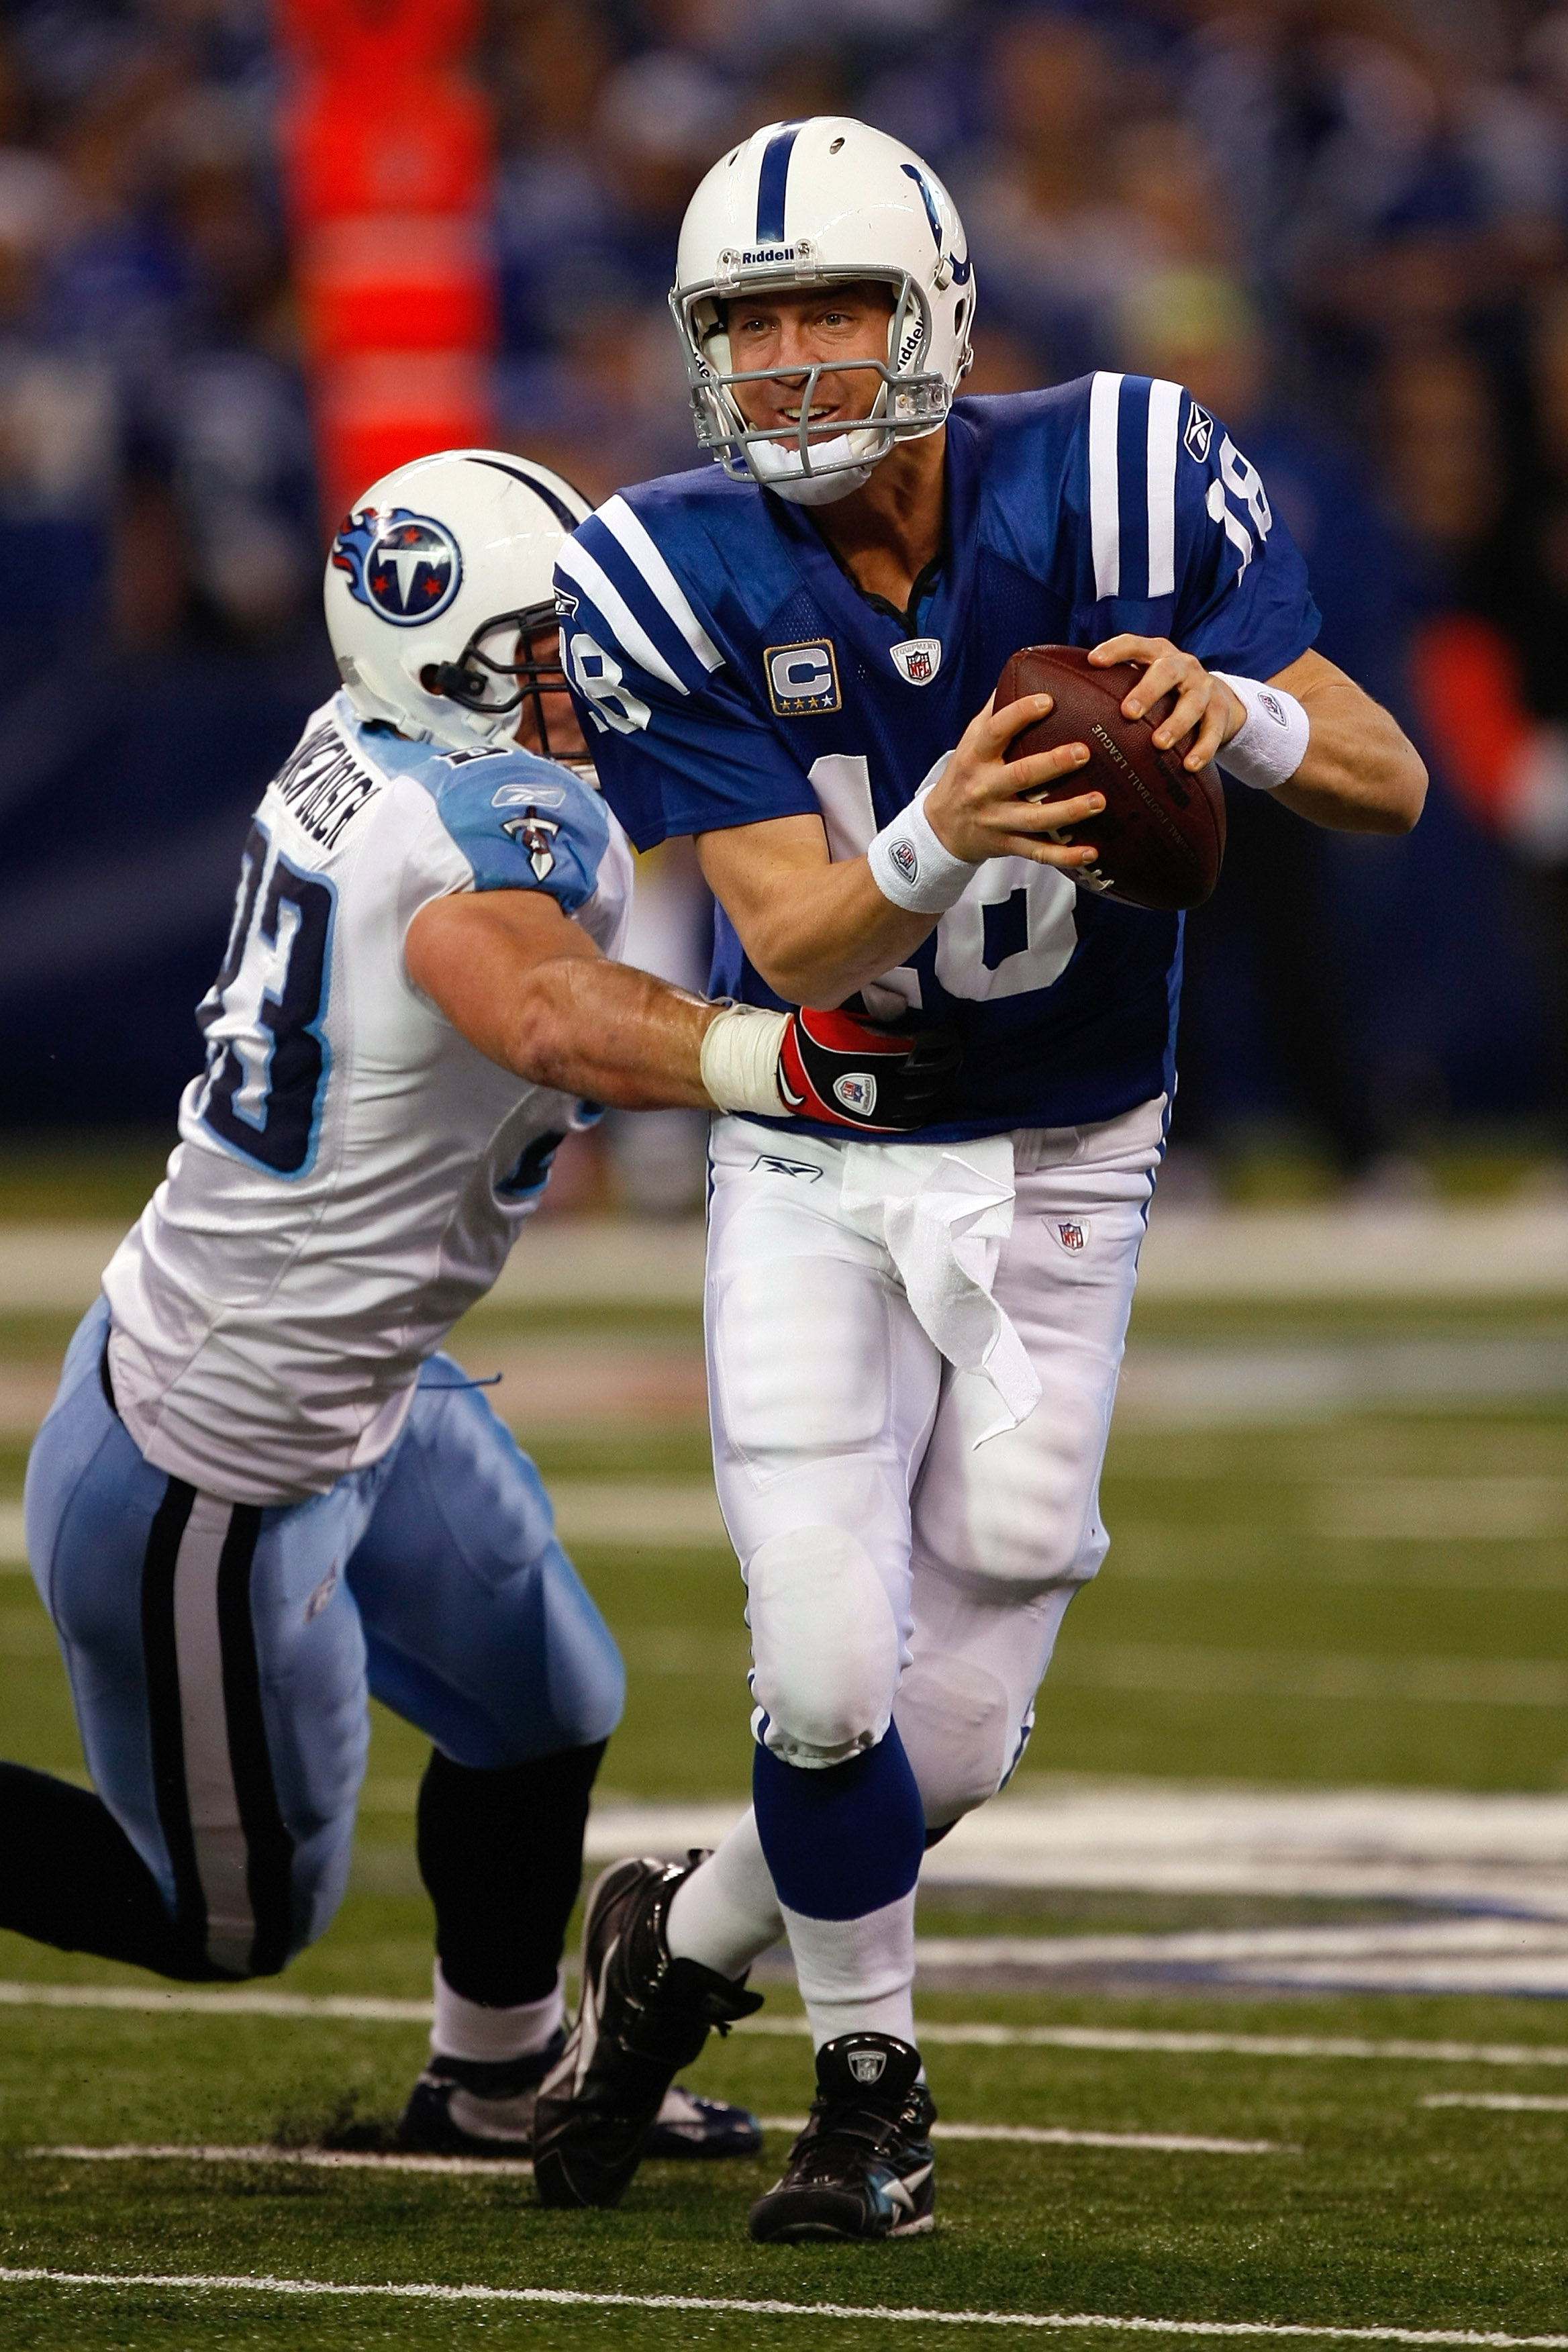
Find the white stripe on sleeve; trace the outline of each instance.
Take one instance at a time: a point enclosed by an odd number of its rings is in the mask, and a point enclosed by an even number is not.
[[[710,672],[722,666],[723,657],[706,632],[668,562],[638,517],[618,492],[597,509],[597,517],[629,555],[705,668]]]
[[[1121,590],[1118,456],[1118,426],[1122,374],[1098,371],[1091,382],[1089,444],[1090,525],[1097,600],[1116,596]]]
[[[1151,383],[1147,437],[1148,598],[1154,599],[1173,594],[1175,587],[1175,478],[1182,387],[1175,383],[1156,379]]]
[[[568,541],[558,553],[556,570],[580,585],[609,623],[625,652],[649,674],[686,697],[689,690],[642,626],[614,583],[578,540]]]

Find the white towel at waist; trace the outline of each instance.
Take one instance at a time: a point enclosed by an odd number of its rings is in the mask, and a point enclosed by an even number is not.
[[[929,1339],[953,1367],[985,1377],[995,1392],[1001,1410],[974,1443],[1024,1422],[1042,1396],[1041,1382],[1010,1319],[991,1295],[1003,1244],[1011,1232],[1015,1198],[1013,1138],[1001,1134],[955,1144],[847,1144],[840,1202],[847,1223],[888,1251],[903,1282],[911,1308]]]

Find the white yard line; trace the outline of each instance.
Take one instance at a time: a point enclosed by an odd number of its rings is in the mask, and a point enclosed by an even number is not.
[[[1157,1298],[1342,1297],[1349,1299],[1527,1295],[1532,1299],[1568,1297],[1568,1215],[1557,1205],[1505,1202],[1471,1208],[1420,1204],[1182,1211],[1157,1200],[1140,1262],[1140,1295]],[[637,1220],[546,1217],[528,1227],[489,1299],[501,1309],[620,1303],[700,1305],[705,1240],[701,1223],[649,1224]],[[0,1306],[10,1310],[82,1310],[98,1293],[100,1274],[122,1236],[126,1221],[36,1221],[0,1227]]]
[[[736,1573],[713,1483],[551,1479],[548,1489],[561,1536],[566,1543],[620,1545],[634,1549],[715,1548],[731,1556],[731,1571]]]
[[[1434,2041],[1233,2034],[1069,2026],[1010,2026],[987,2022],[927,2021],[920,2027],[922,2045],[1081,2049],[1131,2053],[1190,2055],[1220,2054],[1310,2060],[1333,2059],[1553,2067],[1568,2065],[1568,2044],[1501,2044]],[[429,2026],[433,2011],[427,2000],[244,1991],[162,1991],[132,1987],[66,1986],[0,1981],[0,2005],[221,2017],[249,2015]],[[809,2025],[801,2014],[773,2014],[741,2021],[735,2032],[795,2039],[809,2037]]]
[[[40,2145],[26,2151],[33,2158],[92,2162],[181,2161],[201,2164],[280,2164],[327,2169],[354,2169],[461,2176],[531,2175],[533,2166],[525,2160],[257,2145],[174,2144]],[[1300,2152],[1283,2143],[1193,2135],[1121,2132],[1001,2125],[937,2123],[934,2137],[952,2142],[1000,2142],[1043,2147],[1087,2147],[1179,2154],[1248,2155]],[[763,2130],[793,2136],[805,2127],[805,2116],[759,2117]]]
[[[1301,1925],[1261,1929],[1042,1937],[920,1937],[915,1946],[920,1971],[974,1973],[992,1970],[1047,1979],[1078,1971],[1135,1971],[1184,1981],[1561,1996],[1568,1993],[1568,1924],[1528,1918],[1436,1916],[1360,1926]]]
[[[331,2019],[385,2023],[430,2025],[433,2012],[429,2000],[338,1996],[312,1996],[268,1991],[202,1992],[143,1990],[139,1987],[102,1987],[0,1982],[0,2006],[118,2011],[146,2013]]]
[[[1436,1790],[1234,1787],[1152,1780],[1100,1781],[1031,1780],[969,1815],[926,1857],[921,1884],[1120,1889],[1152,1893],[1415,1901],[1568,1922],[1568,1796],[1556,1793],[1489,1794]],[[743,1812],[742,1801],[601,1804],[590,1816],[587,1848],[594,1863],[637,1853],[682,1857],[689,1847],[717,1844]],[[1170,1656],[1139,1667],[1168,1676]],[[1084,1656],[1105,1663],[1105,1652],[1085,1644]],[[1070,1654],[1065,1643],[1053,1672],[1067,1666]],[[1562,1668],[1546,1661],[1552,1688]]]
[[[1189,2135],[1118,2132],[1075,2128],[938,2122],[931,2128],[933,2138],[961,2142],[996,2142],[1039,2146],[1078,2146],[1178,2153],[1250,2154],[1300,2152],[1291,2144]],[[807,2119],[803,2116],[763,2116],[758,2119],[763,2131],[799,2133]]]
[[[100,2162],[180,2160],[201,2164],[245,2163],[295,2166],[326,2169],[355,2169],[436,2175],[487,2175],[531,2177],[533,2167],[528,2160],[286,2147],[161,2144],[124,2144],[100,2147],[66,2144],[31,2147],[25,2152],[32,2158]]]
[[[319,2280],[248,2275],[74,2272],[40,2268],[2,2267],[0,2284],[49,2284],[66,2287],[253,2294],[295,2296],[697,2312],[910,2325],[1027,2328],[1052,2331],[1089,2330],[1218,2338],[1279,2337],[1442,2347],[1497,2347],[1499,2352],[1568,2352],[1568,2335],[1516,2335],[1497,2331],[1412,2328],[1394,2326],[1189,2320],[1109,2315],[980,2311],[764,2300],[443,2284],[341,2284]]]
[[[1463,2107],[1510,2112],[1568,2113],[1568,2097],[1509,2094],[1439,2094],[1425,2095],[1418,2103],[1425,2108]]]

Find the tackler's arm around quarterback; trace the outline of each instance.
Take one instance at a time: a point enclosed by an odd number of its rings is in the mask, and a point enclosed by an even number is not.
[[[524,1078],[620,1108],[709,1108],[699,1068],[702,1034],[713,1013],[704,1000],[601,954],[590,937],[548,895],[518,889],[455,893],[427,902],[409,922],[405,961],[413,982],[482,1054]]]
[[[1143,675],[1121,708],[1135,719],[1173,689],[1179,698],[1152,738],[1164,750],[1197,730],[1183,763],[1194,772],[1214,759],[1239,781],[1264,789],[1296,814],[1329,829],[1398,835],[1410,831],[1421,814],[1428,778],[1420,755],[1391,715],[1342,671],[1310,648],[1266,682],[1216,674],[1165,639],[1121,634],[1091,649],[1091,664],[1143,664]]]
[[[826,831],[817,816],[782,817],[698,835],[696,847],[706,879],[730,918],[753,966],[779,995],[799,1004],[831,1009],[908,959],[988,857],[1020,856],[1071,872],[1094,861],[1095,849],[1061,844],[1047,836],[1102,810],[1105,802],[1098,791],[1037,807],[1019,795],[1072,774],[1090,755],[1083,743],[1069,743],[1009,764],[1004,756],[1015,734],[1049,713],[1050,695],[1027,695],[998,714],[989,702],[973,720],[936,780],[875,839],[867,856],[830,862]]]
[[[785,1013],[713,1003],[605,956],[553,899],[530,891],[506,890],[477,894],[462,892],[431,900],[412,919],[406,937],[405,961],[411,981],[482,1054],[528,1080],[622,1108],[711,1108],[770,1117],[801,1116],[865,1133],[903,1132],[940,1116],[942,1098],[960,1060],[956,1043],[945,1030],[899,1033],[844,1013]]]

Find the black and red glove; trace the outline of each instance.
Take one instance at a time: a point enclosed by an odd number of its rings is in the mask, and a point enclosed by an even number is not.
[[[949,1027],[889,1028],[843,1011],[800,1009],[788,1017],[775,1073],[779,1093],[791,1114],[867,1134],[903,1133],[939,1119],[963,1059],[956,1034]]]

